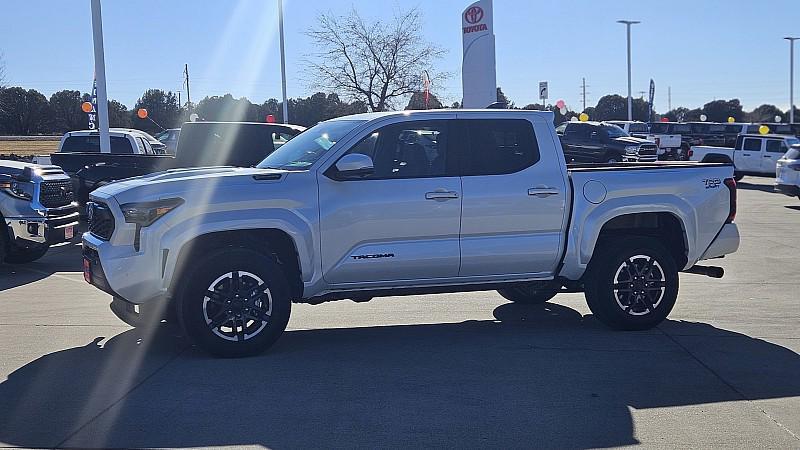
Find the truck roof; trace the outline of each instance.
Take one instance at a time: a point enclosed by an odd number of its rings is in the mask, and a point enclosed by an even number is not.
[[[287,127],[298,131],[302,131],[306,129],[306,128],[300,125],[278,123],[258,122],[225,121],[196,121],[194,122],[186,122],[182,125],[202,126],[204,124],[210,125],[221,124],[245,125],[247,126],[251,125],[264,126],[272,126]]]
[[[746,134],[742,133],[738,135],[742,137],[755,138],[764,138],[783,139],[795,137],[793,135],[779,134],[762,134],[750,133]]]
[[[369,121],[383,117],[394,116],[437,115],[458,113],[477,114],[479,113],[484,114],[489,113],[493,115],[499,114],[520,115],[540,115],[544,117],[548,120],[552,120],[554,112],[548,111],[512,109],[431,109],[429,110],[408,110],[377,112],[363,113],[330,119],[331,121],[342,120],[362,120]]]
[[[136,135],[145,138],[149,141],[156,143],[161,143],[151,135],[146,132],[137,129],[121,128],[110,128],[109,131],[110,133],[121,134],[127,134]],[[77,136],[94,135],[99,135],[99,130],[86,130],[80,130],[70,131],[65,134],[68,136]]]

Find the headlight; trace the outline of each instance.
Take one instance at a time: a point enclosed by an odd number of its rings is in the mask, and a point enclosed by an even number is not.
[[[33,185],[28,182],[22,182],[10,177],[2,177],[0,180],[0,191],[5,192],[14,197],[25,200],[31,200],[32,198]]]
[[[121,205],[122,212],[126,222],[136,224],[142,227],[147,227],[163,216],[184,203],[184,200],[180,198],[172,198],[149,202],[138,202]]]
[[[637,145],[633,145],[631,146],[626,146],[625,149],[625,153],[631,155],[637,154],[638,152],[639,147]]]

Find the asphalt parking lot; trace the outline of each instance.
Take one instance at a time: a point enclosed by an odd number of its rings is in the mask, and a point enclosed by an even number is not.
[[[798,289],[800,200],[770,192],[772,179],[746,178],[740,184],[738,218],[742,239],[740,252],[718,262],[728,272],[722,280],[682,274],[679,300],[669,320],[652,331],[611,332],[592,319],[581,294],[563,294],[545,306],[526,307],[508,303],[494,292],[387,298],[361,304],[344,301],[315,306],[295,305],[289,328],[274,349],[261,357],[236,360],[212,359],[191,346],[170,325],[148,331],[133,330],[108,311],[109,296],[83,282],[79,246],[59,247],[36,264],[0,267],[0,443],[12,447],[204,447],[208,446],[323,447],[606,447],[641,443],[653,447],[743,447],[800,448],[800,293]]]

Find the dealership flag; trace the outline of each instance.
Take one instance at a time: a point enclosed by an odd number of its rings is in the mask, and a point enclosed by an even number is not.
[[[91,97],[92,110],[87,114],[88,118],[88,130],[94,130],[98,129],[97,116],[97,83],[95,78],[93,82],[93,85]]]
[[[496,69],[495,60],[495,37],[493,31],[493,17],[492,0],[479,0],[466,8],[462,14],[462,27],[463,49],[462,66],[463,108],[484,108],[497,101]]]

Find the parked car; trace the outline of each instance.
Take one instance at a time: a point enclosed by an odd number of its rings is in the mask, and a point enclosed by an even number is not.
[[[73,240],[78,222],[77,204],[73,199],[72,185],[69,177],[58,167],[37,165],[18,161],[0,160],[0,263],[26,263],[34,261],[44,256],[50,246]]]
[[[725,124],[713,122],[688,122],[691,128],[691,132],[688,136],[690,145],[723,146],[725,145]]]
[[[759,134],[759,129],[760,125],[751,123],[725,123],[724,138],[724,142],[723,147],[727,147],[734,148],[736,144],[737,139],[740,134]]]
[[[162,131],[153,137],[166,146],[167,153],[174,154],[176,153],[178,140],[179,138],[181,128],[173,128]]]
[[[680,132],[688,133],[691,127],[687,124],[683,124],[671,122],[651,122],[649,125],[649,133],[643,138],[655,142],[658,149],[659,160],[677,160],[679,161],[686,160],[686,155],[688,151],[689,145],[683,142],[683,136]]]
[[[649,126],[647,123],[639,121],[621,121],[608,121],[606,122],[615,125],[623,129],[627,133],[632,136],[635,137],[646,139],[646,137],[649,133]]]
[[[183,125],[175,154],[168,154],[165,150],[159,153],[138,153],[116,152],[112,135],[111,154],[94,151],[82,151],[85,147],[71,145],[73,136],[64,136],[60,150],[51,156],[52,161],[62,167],[74,179],[78,201],[82,203],[88,201],[89,193],[100,186],[122,179],[175,168],[210,166],[230,166],[251,167],[275,150],[275,141],[288,140],[305,129],[299,126],[263,123],[233,122],[188,122]],[[94,133],[81,138],[99,142],[98,134]],[[129,138],[134,133],[128,133]]]
[[[776,175],[775,190],[790,196],[797,196],[800,200],[800,145],[795,144],[788,150],[784,156],[777,161],[776,168]]]
[[[547,302],[565,286],[572,292],[584,291],[594,316],[612,328],[630,330],[647,329],[663,321],[677,300],[679,271],[722,277],[722,269],[695,265],[700,261],[736,252],[740,238],[735,224],[736,192],[732,165],[688,163],[566,166],[549,112],[517,110],[438,110],[362,114],[324,121],[291,140],[254,168],[203,168],[153,174],[107,185],[92,193],[90,231],[83,235],[85,279],[113,296],[112,309],[121,319],[136,325],[174,313],[189,336],[208,352],[226,357],[259,353],[277,341],[288,321],[292,302],[316,303],[347,298],[364,301],[373,297],[496,289],[508,300],[524,303]]]
[[[767,175],[771,176],[776,173],[776,163],[789,149],[793,145],[800,144],[800,139],[793,136],[770,134],[766,135],[756,134],[745,134],[738,137],[734,148],[705,146],[695,146],[691,147],[689,154],[691,160],[705,162],[732,162],[735,167],[735,176],[738,181],[745,175]]]
[[[117,155],[166,155],[166,146],[147,133],[136,129],[112,128],[108,131],[110,135],[110,154]],[[59,144],[58,153],[92,153],[97,154],[101,153],[100,145],[99,132],[95,130],[82,130],[64,133]],[[53,164],[51,155],[39,155],[34,158],[35,163],[44,165]]]
[[[657,160],[657,148],[653,142],[638,138],[634,138],[617,126],[606,122],[568,122],[560,139],[562,144],[565,157],[568,162],[579,162],[610,163],[628,161],[639,161],[644,162]]]

